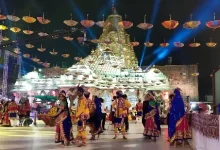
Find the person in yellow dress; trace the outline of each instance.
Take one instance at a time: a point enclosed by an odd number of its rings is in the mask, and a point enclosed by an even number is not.
[[[86,144],[86,120],[89,119],[89,111],[86,98],[84,96],[84,89],[82,87],[78,87],[77,89],[78,101],[76,112],[76,118],[78,119],[77,128],[76,144],[78,147],[83,146],[87,145]],[[80,143],[80,140],[82,140],[82,143]]]
[[[121,128],[122,136],[123,134],[123,139],[127,139],[125,135],[125,125],[124,120],[126,116],[127,118],[127,115],[128,111],[127,111],[131,106],[130,102],[126,99],[123,98],[123,94],[122,91],[118,91],[116,92],[117,98],[112,104],[112,108],[115,108],[116,112],[115,110],[114,126],[114,131],[115,137],[112,139],[116,139],[117,137],[118,129]]]

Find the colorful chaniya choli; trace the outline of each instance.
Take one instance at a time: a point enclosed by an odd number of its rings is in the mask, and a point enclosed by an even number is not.
[[[174,141],[181,140],[191,139],[191,131],[189,127],[185,111],[184,104],[183,100],[178,89],[174,90],[175,96],[171,103],[170,113],[169,120],[169,124],[168,131],[170,143],[173,143]]]
[[[146,122],[145,123],[144,136],[153,137],[159,137],[161,131],[160,124],[160,120],[159,113],[158,109],[157,104],[154,100],[151,100],[149,103],[148,109],[146,115],[145,113],[145,118]]]
[[[70,115],[67,102],[63,101],[60,103],[60,107],[61,111],[58,115],[56,119],[56,131],[55,142],[57,143],[61,142],[65,145],[69,145],[69,142],[73,139],[72,128],[72,124]]]

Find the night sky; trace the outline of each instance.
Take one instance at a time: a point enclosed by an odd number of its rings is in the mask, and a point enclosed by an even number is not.
[[[116,9],[123,17],[125,20],[125,13],[127,16],[126,20],[133,22],[134,26],[126,31],[131,35],[131,40],[136,39],[140,44],[135,50],[138,59],[142,66],[147,66],[153,63],[157,65],[163,65],[167,64],[167,57],[173,57],[173,65],[186,64],[198,64],[199,68],[199,86],[200,100],[204,100],[204,95],[211,94],[211,79],[210,75],[213,69],[220,65],[220,48],[220,42],[219,37],[220,33],[220,29],[213,30],[206,27],[205,22],[213,20],[213,14],[216,13],[216,19],[220,19],[220,0],[133,0],[115,0]],[[111,0],[0,0],[0,7],[4,15],[16,13],[14,14],[20,17],[29,15],[29,11],[32,17],[41,17],[44,11],[45,17],[51,20],[51,23],[47,25],[42,25],[37,22],[33,24],[28,24],[21,20],[16,24],[9,21],[4,21],[4,24],[8,26],[17,26],[23,29],[27,29],[28,27],[36,33],[30,36],[24,35],[21,31],[19,34],[15,34],[10,31],[3,32],[4,36],[8,36],[12,39],[30,39],[39,35],[35,34],[42,31],[49,33],[53,33],[54,30],[69,29],[62,21],[70,19],[70,13],[73,13],[73,20],[80,22],[80,20],[86,19],[86,14],[89,14],[89,19],[96,21],[101,21],[104,13],[106,18],[111,12]],[[95,48],[95,44],[88,47],[80,45],[77,41],[71,42],[66,41],[62,38],[54,40],[49,40],[34,42],[35,48],[33,49],[28,49],[22,45],[18,45],[21,49],[22,53],[29,53],[33,57],[39,58],[43,61],[50,62],[52,66],[57,65],[61,66],[62,62],[65,62],[67,67],[71,66],[75,62],[73,58],[77,56],[85,57],[90,53],[92,48]],[[190,20],[190,14],[193,14],[193,20],[200,20],[201,24],[197,29],[189,30],[182,27],[183,23]],[[160,24],[164,21],[169,19],[170,14],[172,15],[172,19],[179,21],[179,26],[173,30],[167,30]],[[102,28],[95,26],[88,30],[87,38],[90,39],[98,38],[102,32]],[[34,66],[42,67],[25,58],[24,57],[22,69],[23,73],[32,70]],[[145,13],[146,15],[146,21],[155,25],[152,29],[145,31],[136,27],[139,23],[143,22]],[[164,38],[171,45],[166,49],[161,49],[156,55],[155,52],[159,48],[159,44],[163,42]],[[145,50],[146,52],[143,57],[144,46],[143,43],[148,39],[156,45]],[[193,42],[194,37],[201,45],[199,48],[190,48],[188,45]],[[218,43],[215,48],[209,48],[204,44],[209,41],[212,37],[212,41]],[[174,41],[181,41],[186,45],[182,48],[176,48],[172,45]],[[40,46],[41,43],[48,50],[42,53],[35,49]],[[54,48],[58,53],[58,55],[53,56],[48,53]],[[82,36],[82,34],[78,31],[71,36],[75,38]],[[68,53],[72,56],[66,59],[60,55],[64,53]],[[82,27],[79,23],[76,27],[80,28]],[[11,48],[6,49],[11,50]]]

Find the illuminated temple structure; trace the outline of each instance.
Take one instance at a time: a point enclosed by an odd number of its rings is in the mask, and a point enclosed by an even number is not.
[[[138,66],[138,62],[129,36],[125,31],[122,21],[122,17],[115,12],[109,16],[105,22],[103,28],[103,32],[99,39],[92,41],[97,44],[97,48],[91,51],[91,54],[84,58],[78,60],[80,61],[69,68],[63,68],[55,67],[42,69],[41,72],[34,71],[29,73],[16,81],[13,91],[21,95],[25,94],[32,95],[38,95],[41,91],[45,91],[47,95],[53,92],[52,91],[64,89],[67,90],[71,87],[77,86],[78,84],[85,85],[92,94],[100,96],[104,98],[109,105],[116,90],[120,89],[128,95],[129,99],[133,104],[136,103],[138,98],[143,99],[144,94],[149,90],[153,90],[157,95],[163,99],[168,99],[168,95],[174,88],[179,87],[184,90],[183,95],[186,96],[190,95],[193,100],[198,100],[198,80],[197,76],[193,76],[197,71],[197,65],[183,66],[154,66],[147,70],[142,69]]]

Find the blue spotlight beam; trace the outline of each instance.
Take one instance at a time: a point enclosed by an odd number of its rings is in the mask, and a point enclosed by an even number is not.
[[[152,24],[154,24],[157,14],[158,10],[160,6],[160,0],[155,0],[154,2],[153,9],[153,13],[151,17],[150,22]],[[140,62],[140,66],[142,66],[145,55],[147,49],[148,48],[144,46],[143,51],[142,49],[142,54]],[[150,37],[151,34],[153,29],[151,29],[147,31],[147,35],[145,41],[149,41]]]
[[[157,56],[150,65],[151,66],[153,65],[160,60],[164,59],[167,56],[173,51],[175,50],[175,46],[173,44],[176,40],[180,40],[181,42],[185,42],[189,38],[195,37],[197,34],[201,32],[206,28],[205,25],[200,25],[200,27],[196,29],[192,30],[194,31],[187,29],[182,29],[184,28],[179,29],[177,33],[169,40],[170,45],[169,47],[165,49],[163,48],[159,48],[155,50],[154,54],[157,54]],[[220,1],[218,0],[214,0],[211,2],[207,1],[206,3],[203,3],[203,5],[197,8],[197,9],[194,14],[195,14],[194,16],[195,20],[199,20],[202,22],[206,22],[209,20],[211,20],[210,16],[216,9],[217,11],[219,4],[220,6]]]

